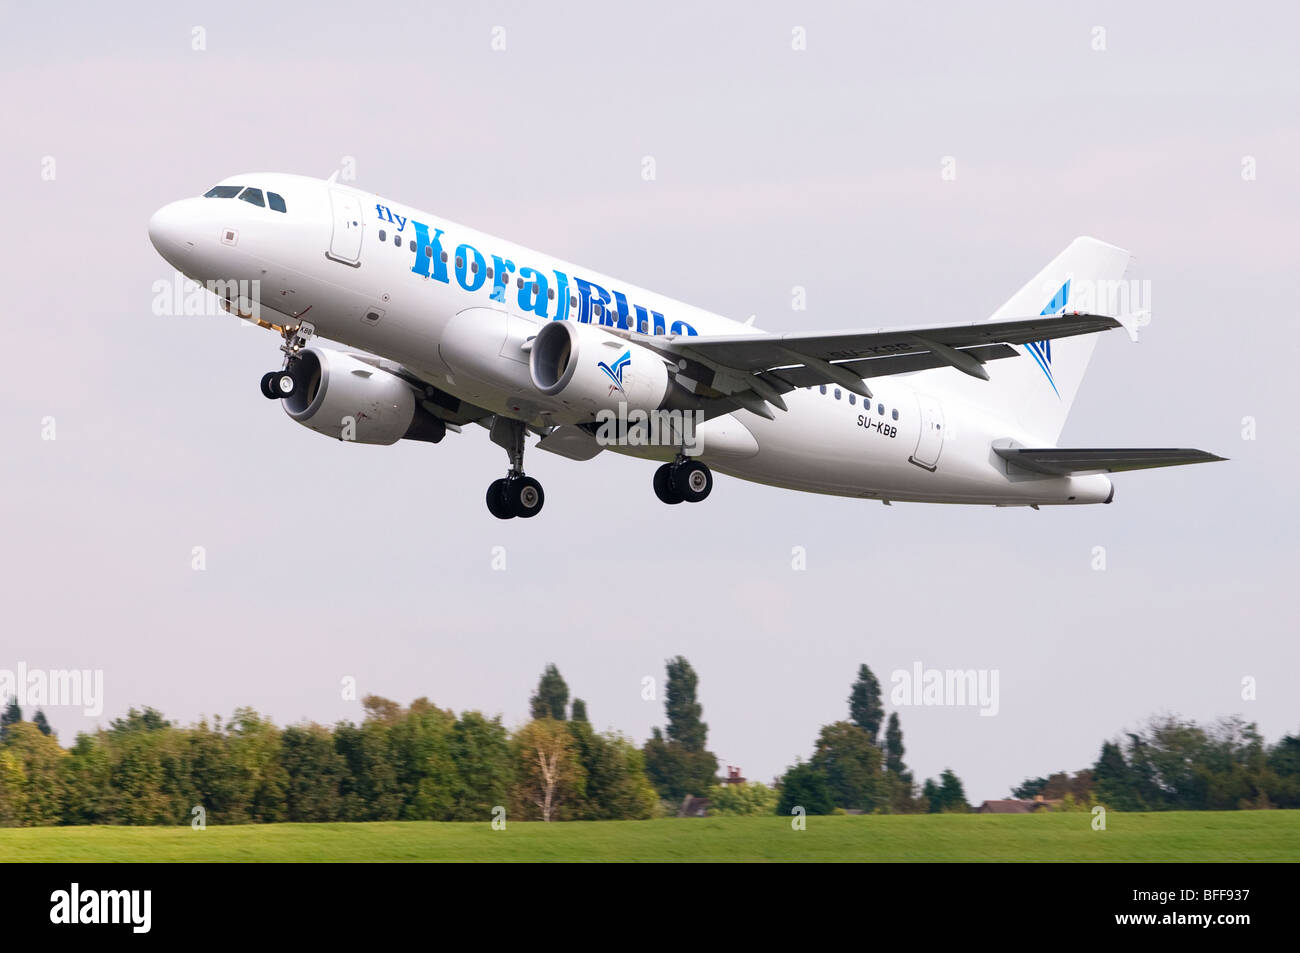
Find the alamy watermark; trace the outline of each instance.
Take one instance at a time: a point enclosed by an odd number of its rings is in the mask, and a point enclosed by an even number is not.
[[[61,670],[28,669],[26,662],[19,662],[16,670],[0,669],[0,702],[13,698],[20,707],[34,706],[45,709],[57,707],[81,707],[85,716],[96,717],[103,713],[103,670]]]
[[[152,311],[155,316],[220,316],[234,313],[240,318],[257,321],[261,319],[261,279],[211,279],[201,284],[176,272],[171,279],[157,279],[152,286],[153,295]]]
[[[912,706],[978,707],[981,716],[995,716],[999,709],[999,669],[926,669],[920,661],[916,661],[911,669],[896,669],[891,675],[892,688],[890,698],[892,704],[899,707]]]
[[[667,447],[680,449],[685,455],[692,456],[700,454],[703,448],[699,429],[705,421],[703,411],[629,409],[626,401],[620,401],[617,411],[603,408],[596,415],[598,427],[595,437],[600,446]]]

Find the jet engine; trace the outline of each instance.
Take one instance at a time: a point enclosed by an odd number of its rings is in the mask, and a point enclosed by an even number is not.
[[[594,416],[600,410],[617,411],[621,402],[631,409],[650,411],[662,408],[667,400],[671,383],[664,359],[652,350],[607,333],[596,326],[569,321],[552,321],[541,327],[532,343],[529,359],[529,369],[533,384],[540,393],[574,411]]]
[[[317,433],[362,444],[389,445],[400,439],[413,439],[436,443],[445,436],[446,424],[422,407],[413,388],[398,376],[340,352],[313,346],[300,350],[292,372],[296,383],[293,393],[282,400],[285,411],[294,420]]]

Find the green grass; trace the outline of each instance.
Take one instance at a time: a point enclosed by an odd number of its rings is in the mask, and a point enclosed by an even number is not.
[[[1106,832],[1092,831],[1090,814],[867,816],[808,817],[806,831],[792,831],[790,820],[778,817],[563,823],[510,822],[506,831],[495,831],[486,823],[391,822],[356,824],[289,824],[191,828],[94,827],[0,829],[0,861],[74,862],[295,861],[1059,861],[1300,861],[1300,811],[1109,813]]]

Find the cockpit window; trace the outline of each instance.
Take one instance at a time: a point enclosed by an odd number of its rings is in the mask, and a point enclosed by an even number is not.
[[[204,197],[211,198],[232,198],[239,194],[243,187],[239,186],[219,185],[206,192]]]
[[[248,187],[238,196],[242,200],[259,207],[265,207],[262,190],[256,188]]]
[[[272,210],[283,213],[287,212],[285,201],[279,194],[272,192],[267,192],[267,198],[269,206]]]

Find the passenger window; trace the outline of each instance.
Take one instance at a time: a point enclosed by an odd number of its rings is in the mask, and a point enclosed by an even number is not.
[[[427,258],[432,258],[433,251],[431,246],[424,246],[424,252]]]
[[[838,388],[834,392],[834,397],[837,401],[841,399],[841,392]]]
[[[409,243],[409,251],[412,253],[416,251],[416,243],[413,239]]]
[[[401,236],[395,233],[393,237],[395,246],[400,248],[402,243]]]
[[[883,417],[885,413],[885,409],[882,403],[878,405],[878,414]]]
[[[856,405],[856,398],[854,394],[850,394],[848,398],[850,405]]]
[[[259,189],[250,187],[244,190],[239,197],[242,200],[259,207],[265,207],[265,204],[262,191]]]
[[[896,421],[899,420],[899,413],[896,408],[892,410],[892,419]]]
[[[461,256],[457,256],[455,262],[455,266],[457,270],[463,269],[464,265],[464,261]]]
[[[555,296],[555,290],[551,287],[548,291],[548,299],[554,300]]]
[[[473,261],[470,265],[470,270],[472,274],[477,274],[479,269],[479,265],[477,261]]]
[[[827,392],[827,386],[824,384],[820,386],[820,393],[824,396]]]
[[[382,243],[386,241],[386,230],[380,229],[378,233],[379,239]]]
[[[523,286],[523,282],[522,278],[517,278],[517,288],[522,290]]]
[[[577,297],[575,296],[571,296],[570,303],[571,307],[576,308],[578,304]]]
[[[269,206],[272,210],[283,213],[287,212],[286,204],[284,200],[279,194],[272,192],[267,192],[267,198]]]
[[[442,262],[445,263],[448,261],[448,254],[446,251],[442,251],[440,257]]]
[[[204,195],[205,198],[233,198],[239,194],[243,187],[237,185],[215,186]]]

